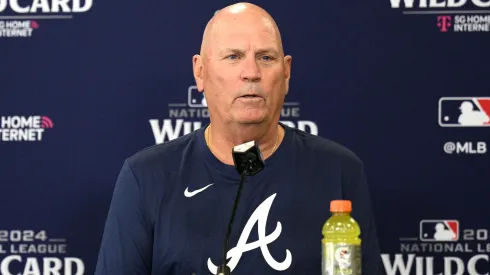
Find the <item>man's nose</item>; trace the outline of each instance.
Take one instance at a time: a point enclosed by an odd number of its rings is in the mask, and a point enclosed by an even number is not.
[[[261,77],[260,69],[255,58],[247,58],[244,62],[243,66],[243,70],[241,74],[241,78],[243,81],[254,82],[260,81]]]

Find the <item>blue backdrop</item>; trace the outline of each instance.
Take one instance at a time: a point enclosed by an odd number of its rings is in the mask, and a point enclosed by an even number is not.
[[[490,270],[490,212],[487,204],[490,191],[490,152],[486,152],[490,141],[490,79],[488,65],[490,61],[490,1],[349,0],[344,1],[254,1],[270,12],[280,26],[286,53],[293,56],[291,85],[281,120],[290,125],[336,141],[353,150],[365,163],[377,220],[384,266],[387,274],[488,274]],[[199,52],[202,33],[207,22],[216,10],[233,2],[226,1],[159,1],[101,0],[44,1],[0,0],[0,274],[78,274],[93,274],[105,220],[116,178],[125,158],[143,148],[178,137],[206,123],[208,114],[193,86],[191,55]],[[441,224],[441,234],[436,234],[437,224]]]

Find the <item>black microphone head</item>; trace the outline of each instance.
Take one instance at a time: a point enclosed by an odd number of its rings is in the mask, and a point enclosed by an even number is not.
[[[248,152],[246,153],[246,157],[248,160],[253,162],[257,160],[257,158],[255,154],[256,153]]]
[[[251,176],[255,175],[262,170],[265,166],[260,149],[256,141],[251,141],[246,143],[238,145],[233,148],[232,154],[234,162],[234,165],[238,172],[247,176]]]

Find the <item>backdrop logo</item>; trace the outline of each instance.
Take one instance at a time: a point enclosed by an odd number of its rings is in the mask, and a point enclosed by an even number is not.
[[[386,254],[381,255],[384,267],[387,275],[404,274],[402,275],[415,274],[454,274],[458,275],[467,274],[472,275],[487,274],[490,270],[489,260],[490,246],[488,229],[482,228],[478,229],[468,228],[460,229],[460,221],[452,219],[431,219],[419,221],[419,238],[415,237],[406,237],[400,238],[400,252],[394,255]]]
[[[446,142],[443,147],[446,154],[453,154],[457,155],[462,154],[486,154],[487,152],[487,146],[486,142],[480,141],[478,142]]]
[[[185,103],[172,103],[168,104],[168,116],[162,120],[158,119],[150,119],[149,121],[154,137],[155,143],[158,144],[178,138],[200,128],[209,122],[209,113],[206,100],[204,93],[199,92],[196,86],[189,86],[187,90],[187,99]],[[285,102],[281,114],[281,122],[291,127],[306,131],[314,135],[318,135],[318,128],[316,123],[312,121],[300,119],[300,102]]]
[[[454,32],[490,32],[490,15],[455,15],[454,18]]]
[[[490,97],[444,97],[439,100],[438,112],[439,114],[438,120],[441,127],[490,127]]]
[[[21,21],[16,20],[12,21],[0,21],[0,37],[31,37],[33,33],[34,30],[39,28],[39,25],[36,21],[32,20],[27,20]]]
[[[191,107],[207,107],[207,103],[204,95],[205,94],[198,91],[196,86],[190,86],[188,89],[188,106]]]
[[[54,124],[50,118],[46,116],[2,116],[0,119],[0,140],[4,142],[23,141],[41,141],[43,138],[46,129],[50,129],[54,127]]]
[[[39,28],[38,20],[49,19],[73,19],[73,15],[79,13],[84,13],[90,10],[93,5],[93,0],[31,0],[27,1],[11,0],[0,0],[0,38],[5,37],[31,37],[33,34],[33,30]]]
[[[459,222],[456,220],[422,220],[420,223],[420,240],[425,241],[457,241],[459,237]]]
[[[490,32],[490,9],[490,1],[486,0],[400,0],[390,0],[391,8],[396,9],[400,9],[404,15],[411,15],[415,14],[420,15],[429,15],[434,16],[434,24],[442,33],[451,32]]]
[[[451,26],[451,17],[449,16],[444,15],[442,16],[438,16],[437,18],[437,22],[438,20],[437,26],[440,28],[441,32],[447,32],[449,27]]]
[[[50,274],[79,275],[83,275],[85,271],[85,263],[79,258],[71,257],[67,257],[68,251],[65,239],[57,239],[48,237],[47,230],[0,230],[0,274],[5,275],[46,275]]]

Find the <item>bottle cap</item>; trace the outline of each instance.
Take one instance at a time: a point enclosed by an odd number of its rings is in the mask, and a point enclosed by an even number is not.
[[[332,200],[330,204],[330,211],[333,212],[351,212],[352,210],[352,204],[350,200]]]

